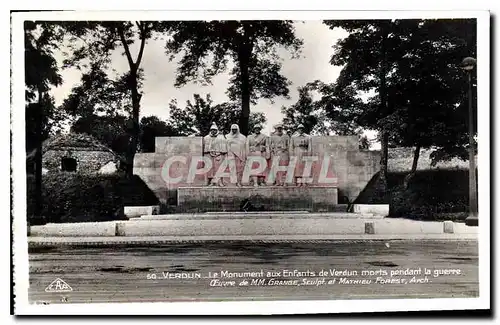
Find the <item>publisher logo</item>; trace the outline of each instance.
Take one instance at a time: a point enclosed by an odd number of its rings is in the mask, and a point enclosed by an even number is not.
[[[45,291],[48,292],[55,292],[53,293],[62,292],[70,292],[74,290],[66,283],[66,282],[59,278],[57,278],[49,285],[45,288]]]

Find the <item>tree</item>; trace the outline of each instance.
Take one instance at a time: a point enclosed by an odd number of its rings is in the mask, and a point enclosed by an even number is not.
[[[353,94],[360,92],[376,91],[376,95],[363,104],[362,113],[356,117],[357,123],[361,126],[378,130],[381,142],[381,155],[379,179],[380,191],[386,191],[387,185],[388,134],[390,127],[387,119],[391,114],[387,96],[388,72],[392,70],[392,64],[399,57],[397,40],[390,32],[393,24],[392,20],[359,20],[355,21],[344,20],[340,21],[325,21],[326,25],[332,29],[341,27],[349,32],[349,36],[337,43],[335,47],[335,51],[329,63],[340,66],[344,66],[336,83],[335,90],[338,94],[345,87]],[[394,52],[388,49],[398,49]]]
[[[155,116],[150,116],[146,117],[142,117],[140,125],[141,129],[140,144],[140,152],[155,152],[155,138],[163,136],[176,136],[180,135],[172,128],[172,126],[161,120]]]
[[[170,112],[168,122],[172,129],[179,135],[193,135],[204,136],[208,134],[212,123],[216,123],[220,131],[225,133],[229,132],[231,125],[238,122],[241,109],[236,103],[228,103],[214,104],[209,94],[204,98],[198,94],[194,94],[194,102],[188,100],[184,108],[179,107],[174,99],[170,104]],[[251,131],[255,125],[263,126],[266,121],[264,114],[259,112],[255,112],[250,114],[249,125]]]
[[[360,105],[361,109],[348,112],[361,126],[378,130],[382,146],[381,179],[385,183],[387,166],[387,149],[390,144],[415,146],[414,162],[411,174],[415,171],[421,147],[438,146],[449,152],[460,146],[466,133],[456,131],[464,128],[456,124],[459,113],[458,108],[465,84],[460,85],[457,76],[458,69],[452,64],[460,60],[460,56],[470,52],[475,45],[471,31],[471,21],[457,20],[386,20],[382,21],[354,21],[324,22],[332,28],[342,27],[350,33],[348,37],[338,42],[330,63],[344,67],[333,88],[333,93],[327,94],[325,101],[338,99],[344,92],[359,98],[361,93],[367,97]],[[366,96],[370,91],[375,96]]]
[[[97,62],[91,62],[89,69],[81,75],[80,82],[73,87],[70,93],[60,106],[59,110],[66,113],[72,120],[71,131],[77,133],[86,133],[91,135],[105,144],[115,152],[126,157],[130,149],[132,129],[133,122],[131,121],[130,114],[132,110],[132,102],[130,93],[127,87],[127,74],[119,76],[115,79],[110,78],[101,65]]]
[[[433,157],[433,162],[445,157],[457,156],[466,159],[467,127],[464,123],[467,119],[467,107],[460,107],[466,90],[467,83],[463,82],[463,73],[457,66],[457,58],[464,57],[475,52],[475,23],[471,20],[422,20],[420,21],[405,21],[397,23],[394,34],[399,35],[401,47],[407,50],[405,55],[395,63],[391,76],[393,81],[390,93],[390,102],[393,107],[390,138],[390,142],[395,145],[414,147],[414,157],[411,170],[405,178],[404,187],[408,187],[416,172],[421,148],[438,148]],[[454,144],[449,147],[450,141]],[[439,157],[442,152],[446,154]]]
[[[325,84],[320,81],[316,81],[299,88],[299,97],[296,103],[288,107],[283,107],[282,112],[285,116],[283,120],[284,128],[288,134],[292,134],[296,132],[300,124],[303,125],[306,133],[311,134],[334,135],[344,136],[357,135],[359,139],[359,149],[369,149],[370,143],[367,137],[363,134],[363,130],[355,121],[350,114],[344,114],[347,112],[351,112],[349,105],[353,106],[358,101],[350,102],[354,97],[344,97],[339,100],[339,98],[326,100],[323,98],[317,101],[314,101],[310,91],[319,91],[326,93],[330,86]]]
[[[433,139],[434,145],[437,149],[431,155],[433,163],[457,157],[463,160],[468,160],[468,100],[467,89],[468,85],[467,74],[459,67],[464,57],[477,57],[477,35],[475,19],[447,19],[445,20],[425,20],[421,27],[422,38],[429,34],[435,36],[428,46],[431,50],[425,59],[431,62],[430,72],[437,80],[435,87],[426,92],[427,95],[431,94],[442,107],[441,111],[444,116],[440,119],[435,119],[440,123],[435,123],[433,130],[435,135]],[[477,108],[476,73],[474,69],[472,74],[473,94],[473,115],[474,135],[477,134]]]
[[[38,148],[39,144],[49,138],[50,135],[59,131],[60,123],[64,117],[55,105],[54,98],[46,91],[42,96],[43,108],[40,109],[40,104],[38,101],[25,103],[25,118],[26,148],[26,152],[30,154],[34,150]],[[39,135],[38,132],[42,132]]]
[[[140,125],[139,121],[141,93],[140,94],[141,78],[141,64],[146,43],[153,37],[164,32],[168,29],[168,24],[163,22],[139,21],[134,22],[126,21],[114,21],[112,22],[80,22],[62,23],[73,37],[73,44],[77,44],[70,59],[65,61],[66,65],[85,66],[87,59],[98,70],[105,71],[110,62],[110,56],[114,50],[121,49],[127,60],[129,70],[125,74],[122,79],[131,98],[131,110],[130,142],[126,156],[127,161],[126,166],[127,176],[133,176],[133,160],[138,147],[140,132]],[[138,51],[135,56],[131,50],[131,45],[138,43]]]
[[[370,142],[364,132],[363,128],[358,125],[353,117],[353,111],[359,104],[360,101],[350,94],[343,93],[343,95],[328,96],[324,95],[332,92],[332,86],[317,80],[298,88],[299,93],[299,97],[296,103],[290,106],[281,108],[284,116],[283,122],[284,128],[288,134],[292,134],[296,132],[299,125],[303,125],[307,134],[348,136],[357,135],[359,139],[359,148],[366,150],[370,148]],[[313,100],[312,91],[322,93],[323,97],[318,101]]]
[[[299,97],[296,103],[288,107],[282,106],[282,112],[284,116],[283,121],[284,130],[289,134],[295,133],[300,125],[304,126],[305,133],[310,134],[315,133],[319,122],[317,106],[314,101],[307,86],[298,88]]]
[[[61,36],[58,30],[49,24],[41,22],[25,21],[24,26],[25,50],[25,76],[26,112],[27,126],[33,126],[35,131],[33,134],[27,129],[27,149],[33,146],[35,150],[35,206],[34,215],[39,218],[42,210],[42,142],[48,135],[50,128],[49,120],[53,115],[53,101],[48,93],[50,87],[59,85],[62,81],[58,69],[57,63],[53,56],[53,50],[57,47],[57,43]]]
[[[129,115],[132,110],[131,97],[127,87],[127,74],[119,76],[116,80],[110,78],[106,72],[102,70],[103,67],[96,63],[91,63],[89,70],[82,74],[79,83],[72,88],[70,94],[64,100],[60,108],[60,110],[65,112],[76,120],[79,118],[97,115],[116,116]]]
[[[288,96],[288,80],[280,73],[281,65],[277,51],[278,47],[287,49],[296,55],[303,42],[296,37],[292,21],[196,21],[186,22],[175,22],[172,28],[172,38],[166,43],[166,50],[172,53],[171,60],[178,54],[183,53],[179,65],[176,86],[181,86],[191,81],[199,80],[205,83],[209,83],[212,77],[226,70],[231,59],[234,66],[231,70],[231,85],[228,90],[228,94],[231,100],[240,99],[241,107],[239,119],[240,130],[246,136],[250,128],[250,104],[260,98],[271,99],[276,96]]]
[[[113,115],[111,116],[90,114],[92,115],[86,115],[79,118],[75,121],[71,127],[71,132],[76,133],[86,133],[94,137],[120,155],[125,155],[127,152],[130,140],[130,136],[127,128],[130,124],[127,117],[120,115]]]

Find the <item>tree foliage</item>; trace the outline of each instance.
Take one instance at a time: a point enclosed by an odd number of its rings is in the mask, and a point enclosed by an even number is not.
[[[284,116],[283,121],[283,127],[288,134],[293,134],[298,130],[299,126],[303,126],[305,134],[313,134],[318,133],[317,131],[320,120],[318,116],[318,111],[309,89],[306,87],[298,87],[299,97],[297,102],[287,107],[282,107],[282,112]]]
[[[25,85],[26,101],[32,102],[37,98],[38,91],[47,92],[51,87],[60,85],[62,81],[57,63],[53,55],[53,51],[58,48],[59,43],[62,37],[61,31],[57,27],[46,22],[25,21],[24,27],[25,55]]]
[[[172,136],[179,136],[178,132],[173,129],[171,125],[162,120],[155,116],[142,117],[140,125],[141,126],[140,147],[140,152],[155,152],[155,137]]]
[[[91,135],[107,146],[115,152],[121,155],[125,155],[129,146],[130,136],[127,129],[130,124],[126,116],[114,114],[112,115],[99,115],[91,114],[80,117],[76,120],[71,127],[71,132],[76,133],[86,133]]]
[[[354,100],[358,100],[357,108],[347,107],[346,113],[365,127],[379,129],[384,126],[390,131],[390,141],[392,145],[405,146],[414,146],[418,143],[423,147],[437,147],[454,155],[465,158],[463,149],[461,154],[456,150],[458,146],[465,150],[467,112],[466,91],[467,83],[464,72],[460,68],[461,60],[467,56],[475,56],[476,46],[475,20],[460,19],[420,20],[407,19],[385,22],[388,33],[387,46],[387,74],[386,78],[387,108],[385,112],[381,111],[378,87],[380,82],[379,73],[381,63],[377,54],[379,44],[375,42],[380,36],[380,24],[384,22],[374,21],[358,21],[324,22],[332,28],[341,27],[350,32],[349,36],[336,44],[331,63],[344,66],[336,83],[326,88],[324,99],[326,103],[338,101],[346,95]],[[359,100],[362,93],[366,96],[366,92],[373,93],[362,104]]]
[[[306,134],[317,135],[331,135],[346,136],[357,135],[360,139],[360,149],[369,149],[370,144],[367,138],[363,133],[363,129],[347,113],[352,111],[345,108],[349,105],[354,108],[357,101],[349,102],[351,98],[345,95],[345,100],[340,100],[338,97],[333,100],[325,100],[325,96],[318,100],[313,100],[312,91],[319,91],[324,94],[328,91],[329,86],[319,81],[315,81],[304,86],[298,88],[299,96],[297,102],[287,107],[282,107],[283,119],[283,125],[288,134],[294,134],[298,129],[299,125],[303,126]]]
[[[328,123],[328,134],[341,135],[351,135],[356,134],[366,126],[361,123],[360,118],[365,107],[363,102],[358,96],[354,88],[349,86],[340,91],[340,87],[335,84],[326,84],[321,81],[317,80],[308,85],[309,88],[319,93],[321,96],[315,103],[316,108],[321,112],[321,120]]]
[[[98,114],[104,114],[108,116],[121,115],[130,115],[132,108],[131,95],[127,88],[127,82],[128,74],[124,74],[113,80],[101,67],[94,63],[92,63],[89,70],[82,74],[80,82],[73,87],[68,97],[64,99],[60,109],[72,117],[76,118],[90,116]]]
[[[198,94],[194,94],[194,101],[188,100],[185,107],[179,107],[177,102],[174,100],[169,104],[170,112],[168,121],[172,128],[177,134],[186,136],[193,135],[204,136],[208,134],[212,123],[216,123],[220,131],[224,133],[228,133],[232,124],[237,124],[241,110],[238,104],[229,102],[229,103],[214,104],[209,94],[204,98]],[[250,115],[249,127],[251,131],[256,124],[262,126],[266,121],[264,114],[260,112],[255,112]]]
[[[54,98],[48,93],[43,93],[43,97],[42,101],[43,109],[40,109],[40,104],[37,102],[26,103],[25,108],[25,116],[26,152],[28,153],[37,148],[39,141],[44,141],[49,138],[50,135],[57,134],[60,130],[61,122],[65,117],[57,108],[55,105]]]
[[[85,133],[90,134],[117,153],[121,155],[126,155],[130,142],[130,133],[128,129],[131,125],[128,117],[121,115],[113,114],[115,115],[90,115],[81,117],[74,122],[71,128],[71,132],[78,133]],[[163,136],[176,136],[178,135],[169,124],[155,116],[147,116],[141,118],[140,125],[141,131],[139,141],[139,152],[155,152],[155,138]]]
[[[166,44],[167,51],[172,53],[171,60],[178,54],[182,54],[177,73],[176,86],[180,86],[192,81],[200,81],[204,83],[210,83],[212,77],[227,70],[231,62],[233,66],[230,71],[231,77],[231,83],[227,93],[232,101],[240,99],[241,107],[239,119],[239,125],[243,134],[249,134],[250,104],[260,98],[271,99],[276,96],[288,96],[289,81],[281,73],[281,63],[278,53],[278,48],[287,49],[296,55],[303,42],[296,37],[292,21],[191,21],[177,22],[172,25],[172,37]]]
[[[26,142],[25,146],[27,150],[34,149],[35,188],[35,208],[33,212],[35,219],[41,218],[42,208],[42,143],[48,136],[53,122],[57,120],[55,112],[53,99],[48,92],[51,87],[59,85],[62,81],[59,72],[56,60],[53,55],[53,51],[56,47],[61,37],[60,31],[55,27],[43,22],[25,21],[24,26],[25,56],[25,94],[26,104],[25,108],[26,112]],[[27,165],[29,170],[31,166]]]
[[[448,20],[429,20],[408,19],[404,20],[330,21],[324,22],[331,28],[342,28],[349,32],[348,36],[337,43],[330,63],[343,67],[337,82],[324,88],[323,101],[325,105],[337,102],[347,95],[352,103],[357,102],[355,107],[348,105],[344,114],[363,127],[378,130],[381,136],[382,148],[392,145],[416,147],[415,156],[418,161],[419,148],[438,147],[433,156],[434,161],[450,158],[454,156],[465,158],[467,133],[466,124],[467,112],[464,97],[467,84],[464,73],[459,67],[462,59],[467,56],[475,56],[476,38],[475,33],[475,20],[460,19]],[[332,115],[333,111],[327,108],[327,114]]]
[[[31,151],[41,144],[43,140],[47,139],[51,132],[61,119],[54,105],[54,100],[49,91],[51,87],[60,85],[62,81],[57,63],[54,57],[53,53],[58,47],[62,34],[57,28],[44,22],[26,21],[24,25],[25,49],[25,92],[26,104],[25,108],[26,130],[26,150]]]

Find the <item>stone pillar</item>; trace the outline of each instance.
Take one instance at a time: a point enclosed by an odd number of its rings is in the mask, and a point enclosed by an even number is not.
[[[372,221],[368,221],[370,222],[365,222],[365,234],[375,234],[375,229],[374,222]]]

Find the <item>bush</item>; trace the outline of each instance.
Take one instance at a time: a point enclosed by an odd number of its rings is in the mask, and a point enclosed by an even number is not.
[[[463,212],[467,211],[468,207],[468,170],[426,170],[417,172],[407,191],[403,187],[403,183],[406,173],[390,173],[389,181],[391,196],[391,204],[390,217],[402,217],[421,220],[432,220],[463,219]]]
[[[380,193],[378,186],[379,178],[377,173],[370,181],[357,198],[355,203],[360,204],[390,204],[390,217],[401,217],[420,220],[461,220],[465,219],[468,206],[468,171],[455,169],[443,170],[425,170],[417,171],[408,189],[404,190],[403,183],[407,172],[388,172],[388,183],[389,191],[386,193]]]
[[[46,222],[58,223],[73,222],[86,222],[99,221],[122,220],[127,218],[123,215],[123,206],[130,205],[153,205],[158,204],[158,200],[140,178],[136,176],[129,179],[119,174],[113,175],[79,174],[61,172],[48,174],[43,176],[42,185],[43,208],[42,213]],[[33,217],[34,195],[34,182],[30,176],[28,187],[28,220],[32,223],[40,222]]]

